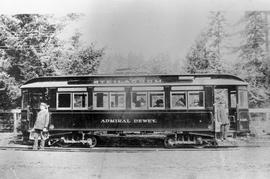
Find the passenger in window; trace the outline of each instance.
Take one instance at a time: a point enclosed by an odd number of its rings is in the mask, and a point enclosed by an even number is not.
[[[200,107],[200,104],[199,95],[192,95],[193,98],[190,104],[190,107]]]
[[[82,97],[80,96],[74,96],[74,107],[77,108],[82,108],[83,107],[82,102]]]
[[[185,107],[186,106],[185,101],[186,100],[182,97],[181,97],[175,102],[175,106],[178,107]]]
[[[163,107],[164,106],[163,101],[162,99],[158,99],[155,103],[154,107]]]
[[[146,100],[141,97],[140,99],[135,102],[135,107],[141,107],[145,106],[146,101],[144,101]]]
[[[111,107],[115,107],[114,102],[111,102]]]

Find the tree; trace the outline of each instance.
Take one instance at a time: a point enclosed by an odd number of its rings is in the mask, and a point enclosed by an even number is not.
[[[96,72],[100,60],[104,53],[104,48],[96,49],[94,45],[81,45],[80,40],[81,35],[79,32],[72,35],[71,39],[65,40],[60,40],[59,35],[71,21],[79,20],[82,15],[80,14],[69,14],[63,18],[59,18],[55,19],[52,15],[27,14],[20,14],[16,15],[0,15],[0,28],[1,32],[0,37],[0,70],[5,74],[5,78],[11,79],[15,82],[10,83],[0,79],[10,90],[4,90],[5,95],[6,97],[10,96],[14,102],[13,94],[14,90],[19,98],[19,92],[11,88],[16,87],[18,90],[18,86],[32,78],[42,76],[74,74],[83,75],[94,73]],[[0,107],[3,102],[9,100],[0,100]]]
[[[224,45],[223,47],[224,39],[228,36],[225,29],[226,25],[225,21],[224,12],[216,11],[218,12],[210,12],[209,24],[207,29],[203,31],[197,39],[187,55],[186,60],[187,58],[187,73],[221,73],[225,71],[224,66],[222,63],[223,59],[223,53]]]
[[[64,45],[62,46],[60,51],[56,51],[55,55],[58,60],[56,61],[55,66],[58,72],[63,75],[87,75],[95,73],[97,73],[98,68],[100,64],[100,61],[104,54],[104,48],[97,49],[93,43],[91,45],[87,45],[81,44],[80,38],[82,34],[78,32],[72,36],[70,41],[68,42],[63,42]]]
[[[266,40],[265,27],[265,23],[264,19],[263,12],[257,11],[250,11],[245,13],[245,16],[241,22],[245,25],[245,29],[242,34],[243,40],[241,45],[237,49],[238,53],[239,61],[236,66],[235,72],[249,83],[250,106],[252,107],[264,105],[269,99],[269,86],[264,85],[266,84],[267,64],[265,64],[266,52],[265,46]]]
[[[0,110],[7,109],[14,107],[12,104],[17,102],[16,100],[20,94],[20,91],[14,79],[14,78],[11,77],[4,72],[0,72]]]
[[[209,54],[206,44],[207,40],[206,34],[202,33],[195,43],[191,48],[186,57],[187,61],[186,68],[188,73],[202,73],[206,72],[206,69],[208,69],[212,66],[210,66],[210,62],[208,58]]]
[[[55,24],[50,24],[48,20],[49,16],[40,15],[34,14],[21,14],[12,16],[0,15],[0,21],[2,33],[0,39],[2,49],[4,52],[2,57],[8,60],[9,66],[6,72],[12,77],[14,77],[17,82],[22,83],[31,78],[41,76],[45,74],[49,67],[46,63],[48,61],[42,61],[41,57],[45,50],[47,45],[53,40],[55,31],[56,31]]]

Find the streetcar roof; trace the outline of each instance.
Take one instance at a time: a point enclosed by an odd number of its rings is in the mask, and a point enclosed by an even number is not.
[[[174,85],[183,86],[214,85],[242,85],[246,86],[248,84],[243,80],[233,75],[219,74],[197,74],[193,75],[101,75],[79,76],[65,76],[45,77],[35,78],[28,81],[23,85],[21,87],[22,89],[27,88],[44,88],[67,87],[79,87],[86,86],[84,87],[107,86],[160,86],[169,85],[176,86]]]

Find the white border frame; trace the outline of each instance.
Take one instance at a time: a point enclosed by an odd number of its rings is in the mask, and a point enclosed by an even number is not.
[[[144,91],[131,91],[131,109],[134,110],[147,110],[148,108],[148,92]],[[132,107],[133,99],[133,93],[139,93],[147,95],[146,96],[146,107],[145,108],[141,108],[137,107],[136,109],[136,107]]]
[[[170,94],[170,109],[175,110],[183,109],[187,109],[188,107],[188,96],[187,98],[188,95],[186,91],[171,91]],[[172,102],[172,95],[175,94],[184,94],[185,96],[185,100],[186,106],[184,107],[173,107]]]
[[[148,104],[148,109],[154,110],[158,110],[165,109],[165,92],[163,91],[158,91],[160,92],[156,91],[155,92],[149,91],[148,94],[148,99],[149,103],[148,101],[149,106]],[[151,94],[163,94],[163,107],[151,107],[151,99],[150,101]]]
[[[104,92],[106,91],[96,91],[92,93],[92,98],[93,106],[93,110],[109,110],[110,108],[109,109],[110,105],[110,95],[108,91]],[[98,93],[106,93],[108,96],[108,106],[106,107],[100,107],[94,106],[95,101],[94,103],[95,94],[97,94]]]
[[[205,91],[193,91],[188,91],[188,109],[205,109]],[[190,98],[189,100],[190,93],[198,93],[199,94],[201,92],[203,93],[203,106],[201,107],[190,107]]]
[[[72,95],[73,97],[72,92],[59,92],[61,93],[57,93],[56,105],[56,109],[59,110],[72,110],[73,102]],[[59,107],[59,94],[69,94],[70,96],[70,107]]]
[[[88,93],[86,92],[75,92],[77,93],[72,93],[72,109],[75,110],[87,110],[88,108]],[[85,107],[83,108],[84,107],[80,108],[74,106],[74,96],[77,94],[81,95],[79,94],[85,94],[86,95],[85,98]]]
[[[125,110],[126,108],[126,92],[109,92],[109,109],[112,110]],[[117,107],[111,107],[111,95],[114,94],[124,94],[124,107],[123,108]]]

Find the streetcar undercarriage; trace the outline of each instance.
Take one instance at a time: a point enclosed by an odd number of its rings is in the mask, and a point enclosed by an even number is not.
[[[97,146],[101,139],[105,137],[110,139],[114,138],[123,139],[134,139],[139,140],[143,139],[144,140],[148,139],[157,140],[162,140],[164,148],[185,147],[196,147],[213,146],[217,145],[214,133],[205,133],[193,132],[165,133],[149,131],[134,132],[130,133],[121,131],[86,131],[80,132],[76,131],[60,132],[55,132],[51,133],[46,141],[47,146],[51,146],[66,147],[73,145],[81,144],[81,145],[92,148]]]

